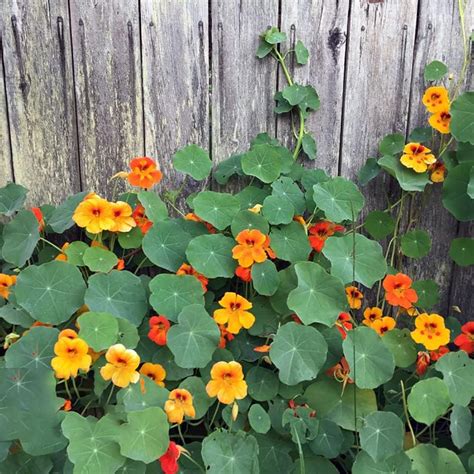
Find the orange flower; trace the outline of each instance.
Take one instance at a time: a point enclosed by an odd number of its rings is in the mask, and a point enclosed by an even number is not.
[[[139,374],[136,370],[140,363],[140,358],[134,350],[127,349],[121,344],[115,344],[108,349],[105,356],[108,363],[100,369],[100,373],[104,380],[112,380],[112,383],[117,386],[123,388],[127,387],[131,383],[136,383],[139,379]]]
[[[40,321],[36,321],[30,326],[33,327],[53,327],[52,324],[48,323],[44,323]]]
[[[419,351],[417,356],[416,367],[416,372],[420,377],[425,374],[430,364],[430,357],[429,353],[421,351]]]
[[[270,248],[270,237],[266,235],[266,239],[263,247],[265,251],[270,259],[276,259],[276,255],[274,251]]]
[[[332,236],[337,232],[342,232],[346,229],[343,226],[337,225],[332,222],[328,221],[322,221],[317,223],[310,227],[308,231],[310,235],[308,238],[311,246],[316,252],[321,252],[328,237]]]
[[[55,372],[55,376],[60,379],[64,379],[68,380],[71,376],[76,377],[79,370],[83,370],[85,373],[89,371],[91,363],[91,357],[88,353],[89,347],[85,341],[79,338],[62,337],[59,338],[54,347],[54,353],[57,355],[51,361],[51,366]]]
[[[419,143],[408,143],[403,150],[403,154],[400,159],[401,164],[406,167],[412,169],[417,173],[423,173],[428,169],[428,165],[430,165],[436,162],[436,157],[432,154],[430,149]]]
[[[139,371],[139,373],[149,378],[155,382],[158,386],[165,387],[164,381],[166,377],[166,372],[164,368],[159,364],[155,364],[146,362],[142,365]]]
[[[231,292],[226,292],[223,298],[218,302],[223,309],[219,309],[215,310],[213,316],[215,321],[219,324],[227,324],[227,330],[233,334],[238,334],[242,327],[248,329],[253,326],[255,319],[254,315],[247,311],[247,310],[252,308],[252,303],[238,294]]]
[[[44,218],[41,209],[37,207],[32,207],[34,208],[31,208],[32,213],[34,214],[39,224],[38,231],[41,233],[45,226]]]
[[[109,230],[113,228],[115,224],[111,205],[107,200],[97,197],[92,197],[85,200],[78,205],[74,212],[73,217],[74,222],[80,227],[85,228],[89,233],[96,234],[101,232],[104,230]]]
[[[245,268],[241,266],[237,266],[236,270],[235,271],[235,275],[243,281],[248,283],[248,282],[252,281],[251,270],[251,268]]]
[[[61,249],[61,253],[58,254],[55,258],[55,260],[63,261],[67,261],[68,259],[67,255],[65,254],[65,250],[69,247],[70,243],[69,242],[65,242],[62,246]]]
[[[167,333],[170,327],[170,322],[166,317],[162,316],[152,316],[149,321],[149,325],[150,329],[148,333],[148,338],[157,344],[161,346],[166,345],[167,339]]]
[[[270,351],[271,347],[271,346],[266,344],[264,345],[254,347],[254,351],[260,353],[267,353]]]
[[[402,273],[399,273],[395,275],[387,275],[382,283],[386,293],[385,298],[390,305],[395,306],[400,306],[406,309],[412,308],[413,304],[419,300],[415,290],[411,288],[412,280],[406,275]]]
[[[131,160],[130,165],[131,172],[128,175],[128,180],[131,185],[134,186],[146,189],[150,188],[162,180],[162,173],[158,170],[155,162],[151,158],[145,157],[140,157]]]
[[[416,342],[424,345],[428,350],[432,351],[437,349],[441,346],[448,344],[450,340],[450,330],[446,328],[443,317],[437,314],[431,314],[423,313],[417,317],[415,321],[415,330],[411,332],[412,339]]]
[[[5,299],[7,300],[10,292],[10,287],[14,285],[15,285],[17,277],[14,275],[9,275],[1,273],[0,274],[0,296]]]
[[[205,292],[207,291],[207,289],[208,279],[203,275],[195,270],[191,265],[184,263],[183,263],[177,271],[176,274],[179,275],[188,275],[193,276],[199,280]]]
[[[221,361],[214,364],[211,370],[211,378],[206,387],[207,394],[211,397],[217,397],[220,402],[224,404],[232,404],[236,399],[240,400],[247,396],[247,384],[244,380],[244,377],[242,367],[239,363],[234,361],[228,362]]]
[[[220,339],[218,347],[221,348],[225,348],[227,343],[228,342],[232,341],[234,339],[234,335],[229,332],[224,325],[218,325],[221,334],[220,335]]]
[[[306,228],[306,222],[303,216],[299,215],[297,215],[293,217],[293,221],[300,223],[302,226]]]
[[[71,411],[72,407],[72,403],[71,400],[65,400],[65,401],[62,407],[62,410],[67,411],[65,412]]]
[[[119,257],[117,265],[115,267],[118,271],[122,271],[125,267],[125,260]]]
[[[350,372],[350,368],[347,361],[345,357],[342,357],[339,363],[330,368],[325,373],[330,376],[335,378],[339,382],[344,383],[344,387],[348,383],[352,384],[353,380],[349,376]]]
[[[182,424],[185,415],[186,417],[195,418],[195,410],[193,404],[193,398],[190,392],[185,389],[175,389],[170,392],[168,400],[165,402],[164,409],[168,417],[170,423]]]
[[[132,214],[133,219],[134,219],[137,226],[141,231],[144,236],[148,231],[153,225],[153,224],[150,220],[145,217],[145,211],[144,207],[140,204],[138,204],[135,208]]]
[[[110,204],[113,216],[114,226],[110,230],[113,232],[128,232],[137,225],[132,215],[132,209],[130,205],[126,202],[118,201],[118,202]]]
[[[234,259],[238,260],[239,265],[245,268],[250,267],[254,262],[261,263],[267,259],[267,255],[265,251],[266,236],[257,229],[247,230],[241,231],[236,237],[236,241],[239,243],[232,249],[232,255]]]
[[[382,317],[382,311],[380,308],[376,307],[372,307],[370,308],[366,308],[363,313],[364,317],[363,324],[370,327],[377,320],[381,319]]]
[[[464,324],[461,328],[462,333],[455,338],[454,343],[457,347],[471,355],[474,351],[474,321],[471,321]]]
[[[349,305],[351,309],[360,309],[362,304],[363,294],[357,287],[354,286],[350,286],[345,289],[348,302]]]
[[[58,336],[58,340],[64,337],[70,339],[75,339],[79,337],[76,331],[72,329],[65,329],[61,331]]]
[[[345,339],[347,335],[347,330],[351,330],[353,326],[351,322],[350,323],[351,318],[349,314],[344,312],[341,312],[338,317],[335,324],[342,337],[342,339]]]
[[[434,86],[428,88],[425,92],[423,96],[422,101],[425,106],[430,113],[435,113],[449,106],[449,97],[447,89],[441,86]]]
[[[444,164],[440,162],[435,162],[437,163],[432,164],[428,169],[430,173],[430,178],[432,182],[437,183],[443,182],[445,178],[446,172],[446,168]]]
[[[206,226],[209,232],[209,233],[214,234],[217,232],[215,228],[209,223],[201,219],[200,217],[193,213],[189,213],[184,216],[185,220],[190,220],[195,222],[202,223]]]
[[[382,336],[387,332],[395,328],[396,324],[396,321],[392,317],[386,316],[379,319],[377,319],[369,326],[373,329],[381,336]]]
[[[450,131],[450,127],[451,115],[448,107],[447,107],[432,115],[431,115],[428,121],[431,127],[438,131],[442,134],[448,134]]]

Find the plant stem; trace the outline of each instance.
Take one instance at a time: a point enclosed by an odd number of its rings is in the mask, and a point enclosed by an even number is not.
[[[187,453],[183,451],[182,454],[185,457],[200,469],[200,471],[204,473],[206,472],[204,468],[188,454]]]
[[[108,405],[110,403],[114,389],[114,385],[112,382],[111,386],[111,390],[110,391],[107,399],[105,405]]]
[[[220,406],[220,402],[218,401],[216,408],[210,422],[209,427],[211,427],[214,422],[215,419],[219,408]]]
[[[184,437],[182,433],[181,426],[179,423],[177,427],[179,435],[179,436],[183,445],[185,445],[185,442]]]
[[[57,246],[48,240],[42,237],[41,236],[39,240],[44,242],[46,243],[57,250],[61,253],[62,253],[62,249]]]
[[[72,400],[72,396],[68,386],[67,380],[66,379],[64,380],[65,388],[66,392],[69,400]]]
[[[402,392],[402,397],[404,412],[411,435],[413,443],[413,447],[415,447],[417,443],[416,437],[412,426],[409,417],[406,398],[405,389],[403,380],[400,381]]]
[[[74,391],[78,399],[80,400],[81,398],[76,384],[75,379],[76,378],[72,377],[72,383]]]

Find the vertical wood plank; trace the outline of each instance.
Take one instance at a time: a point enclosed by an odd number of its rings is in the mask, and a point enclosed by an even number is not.
[[[79,147],[84,189],[97,191],[105,194],[105,190],[112,188],[108,183],[111,176],[118,171],[126,169],[131,158],[144,153],[143,133],[141,76],[139,13],[138,1],[125,2],[118,0],[70,0],[78,123]]]
[[[16,181],[30,189],[28,202],[32,204],[59,203],[68,195],[79,190],[80,185],[76,137],[68,6],[66,2],[7,0],[2,2],[1,26],[4,56],[6,95],[9,113],[14,172]]]
[[[179,185],[184,176],[173,171],[171,159],[176,150],[191,143],[197,144],[205,149],[209,149],[209,63],[208,2],[204,0],[188,2],[141,0],[141,15],[143,50],[143,72],[146,154],[157,159],[164,174],[162,187]],[[189,186],[189,190],[194,190],[198,184]]]
[[[288,49],[293,50],[297,40],[301,40],[308,49],[310,54],[307,65],[298,66],[293,58],[290,64],[293,76],[298,83],[314,85],[319,95],[322,105],[317,112],[311,113],[305,125],[307,131],[313,133],[317,143],[318,151],[316,161],[307,161],[306,165],[321,168],[335,176],[338,172],[343,98],[344,76],[349,0],[343,0],[336,2],[322,2],[314,0],[283,0],[281,15],[282,29],[289,36]],[[288,116],[279,116],[277,124],[277,135],[287,145],[294,145]],[[279,89],[285,87],[284,77],[279,78]]]
[[[236,152],[247,151],[251,140],[260,132],[268,132],[270,136],[275,136],[275,117],[273,112],[274,104],[273,97],[276,87],[276,63],[271,58],[259,59],[255,55],[258,45],[258,35],[269,27],[278,25],[278,0],[262,0],[258,2],[250,0],[229,1],[225,0],[211,0],[212,30],[212,154],[214,162],[220,162]]]
[[[11,147],[9,130],[7,104],[5,90],[3,50],[3,46],[2,31],[0,31],[0,68],[1,66],[0,75],[0,171],[1,169],[0,178],[0,187],[13,180],[11,156]]]

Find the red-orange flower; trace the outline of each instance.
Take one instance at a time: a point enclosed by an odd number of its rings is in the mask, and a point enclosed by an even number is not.
[[[162,178],[162,173],[158,170],[155,162],[151,158],[145,157],[139,157],[131,160],[130,165],[131,172],[128,175],[128,180],[131,185],[134,186],[146,189],[150,188],[159,182]]]
[[[133,211],[132,214],[133,219],[134,219],[137,226],[141,231],[144,236],[148,231],[153,225],[153,224],[145,215],[145,211],[144,207],[140,204],[137,204],[137,205]]]
[[[167,451],[159,459],[160,465],[162,470],[164,474],[174,474],[178,473],[179,469],[178,460],[180,456],[181,452],[178,445],[174,441],[170,441]]]
[[[157,344],[161,346],[166,345],[167,339],[167,333],[170,327],[170,322],[166,317],[162,316],[152,316],[149,321],[150,329],[148,333],[148,338]]]
[[[71,400],[66,399],[62,407],[62,410],[67,411],[65,412],[71,411],[72,407],[72,403]]]
[[[441,346],[436,350],[430,351],[430,356],[431,360],[435,362],[445,355],[450,352],[449,348],[446,346]]]
[[[415,290],[411,288],[412,282],[411,278],[401,272],[395,275],[387,275],[382,283],[385,290],[385,298],[390,305],[395,306],[401,306],[402,308],[409,309],[419,300]]]
[[[207,290],[208,279],[203,275],[195,270],[191,265],[184,263],[183,263],[176,273],[178,275],[188,275],[193,276],[199,280],[202,286],[204,291],[206,292]]]
[[[115,268],[120,271],[124,269],[125,267],[125,263],[124,259],[119,258],[118,261],[117,266],[116,264]]]
[[[457,347],[471,355],[474,351],[474,321],[470,321],[466,323],[461,327],[462,334],[461,334],[455,338],[454,343]]]
[[[229,332],[225,326],[226,325],[219,324],[218,326],[221,334],[220,335],[219,348],[225,348],[227,343],[234,339],[235,336],[231,333]]]
[[[337,232],[342,232],[346,229],[344,227],[329,221],[320,221],[309,228],[309,242],[312,248],[317,252],[321,252],[328,237],[332,236]]]
[[[342,311],[339,315],[337,320],[335,324],[342,337],[342,339],[345,339],[347,335],[347,330],[351,330],[353,327],[352,323],[350,322],[351,318],[349,314]]]
[[[236,237],[237,244],[232,251],[232,257],[238,261],[239,265],[245,268],[249,267],[254,263],[261,263],[267,259],[267,254],[265,250],[265,245],[267,240],[265,234],[256,229],[251,230],[247,229],[240,232]]]
[[[235,275],[243,281],[248,283],[248,282],[252,281],[251,270],[251,268],[245,268],[241,266],[237,266],[236,270],[235,271]]]
[[[38,229],[40,233],[44,228],[45,226],[44,217],[40,208],[36,207],[32,207],[34,208],[31,208],[32,213],[34,214],[39,224],[39,225]]]
[[[350,368],[347,361],[345,357],[342,357],[339,363],[336,364],[332,367],[327,370],[326,373],[328,375],[335,378],[337,381],[347,383],[353,383],[353,380],[349,376],[350,372]]]
[[[416,364],[416,373],[420,376],[421,376],[425,374],[430,364],[430,356],[428,352],[420,351],[418,354]]]

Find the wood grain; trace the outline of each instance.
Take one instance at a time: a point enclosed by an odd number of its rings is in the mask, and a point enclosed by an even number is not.
[[[3,61],[2,35],[0,31],[0,65],[2,68],[0,71],[0,171],[0,187],[13,180],[13,171],[11,159],[11,146],[9,128],[7,105],[5,90],[5,86]]]

